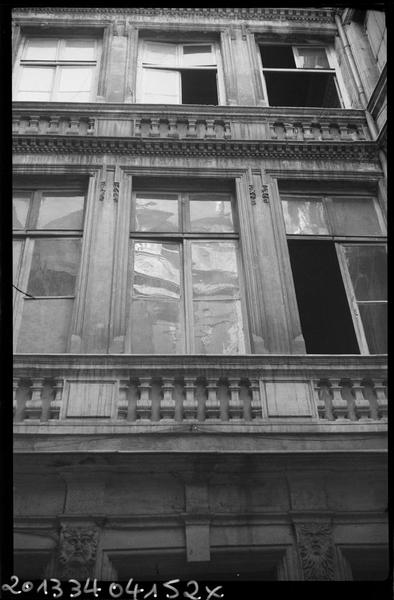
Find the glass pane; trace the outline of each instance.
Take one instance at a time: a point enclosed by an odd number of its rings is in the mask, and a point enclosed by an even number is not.
[[[88,66],[65,66],[60,68],[60,77],[58,91],[61,92],[77,92],[82,91],[86,92],[91,90],[94,67]]]
[[[22,241],[18,240],[14,240],[13,243],[13,283],[16,285],[18,277],[18,271],[21,252],[22,246]]]
[[[216,64],[215,58],[213,53],[211,45],[183,45],[183,57],[182,64],[183,66],[204,65],[209,65]]]
[[[239,297],[239,287],[237,261],[237,242],[192,242],[192,278],[193,294],[194,298],[207,296],[212,297]]]
[[[24,300],[21,326],[18,338],[16,351],[30,353],[61,353],[66,351],[67,342],[70,331],[70,325],[73,306],[73,298],[63,298],[45,299],[34,300]]]
[[[172,301],[157,299],[135,299],[132,303],[132,314],[131,341],[133,353],[150,354],[172,354],[184,352],[184,328],[181,320],[180,305],[179,301]]]
[[[145,69],[143,75],[144,103],[180,104],[180,73],[177,71],[168,71],[156,69]]]
[[[60,57],[61,60],[86,61],[92,61],[96,59],[96,47],[94,39],[86,40],[70,39],[65,39],[64,44],[61,48]]]
[[[134,242],[134,270],[133,295],[152,296],[162,296],[176,298],[180,298],[180,248],[178,244],[170,243]]]
[[[17,92],[15,99],[19,101],[44,101],[42,102],[50,101],[51,97],[51,93],[49,92],[40,92],[24,91],[22,92]]]
[[[190,220],[192,232],[230,232],[234,231],[231,202],[222,198],[217,200],[190,200]],[[190,197],[196,197],[194,195]]]
[[[359,304],[360,314],[364,329],[364,331],[367,341],[369,352],[373,354],[387,353],[387,306],[386,302],[381,304]]]
[[[66,195],[62,196],[43,195],[40,204],[38,219],[36,227],[39,229],[82,229],[84,200],[83,196]]]
[[[221,354],[244,353],[245,347],[244,336],[242,326],[242,317],[240,301],[222,301],[210,302],[200,301],[194,303],[194,320],[195,352],[201,354]]]
[[[298,54],[297,61],[297,67],[302,68],[317,69],[322,68],[326,69],[330,68],[328,61],[326,52],[324,48],[313,48],[297,47],[296,49]]]
[[[24,229],[26,225],[26,221],[29,207],[30,198],[30,194],[17,193],[13,195],[13,229]]]
[[[318,235],[324,235],[329,233],[325,219],[324,210],[322,202],[317,200],[310,201],[293,199],[282,200],[282,205],[286,229],[287,234]]]
[[[51,92],[55,70],[53,67],[23,67],[21,70],[21,77],[19,87],[19,92]]]
[[[36,39],[32,38],[27,41],[27,45],[24,57],[25,60],[52,60],[56,59],[56,56],[58,41],[57,39],[49,38],[46,39],[42,38],[38,38]]]
[[[345,255],[349,272],[351,278],[356,299],[360,301],[387,300],[387,257],[386,248],[382,246],[369,246],[346,245],[344,247]]]
[[[66,296],[74,294],[76,278],[80,261],[81,245],[81,239],[40,239],[35,241],[29,280],[28,285],[28,292],[34,296]]]
[[[332,209],[328,203],[329,209],[333,213],[332,218],[334,225],[334,234],[339,235],[353,235],[357,236],[364,235],[382,235],[382,230],[378,218],[374,203],[372,199],[343,198],[333,198]]]
[[[143,62],[148,64],[152,64],[170,66],[175,66],[176,64],[177,44],[154,42],[145,42],[144,47],[144,51]]]
[[[145,231],[170,232],[179,230],[178,215],[178,203],[177,196],[173,195],[164,195],[154,197],[149,194],[139,194],[136,198],[136,220],[135,227],[137,231]]]

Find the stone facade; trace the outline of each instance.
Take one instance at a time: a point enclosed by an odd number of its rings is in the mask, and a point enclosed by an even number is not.
[[[369,332],[364,297],[358,298],[348,248],[375,248],[378,262],[384,245],[387,165],[385,151],[386,129],[385,28],[380,11],[326,8],[245,9],[193,8],[17,8],[13,11],[15,101],[13,105],[14,162],[17,215],[14,304],[15,330],[14,391],[15,425],[15,570],[21,577],[96,578],[109,581],[134,579],[301,580],[323,581],[385,578],[387,570],[386,432],[387,426],[386,358],[380,337]],[[285,221],[281,206],[307,198],[319,203],[328,223],[304,234],[319,250],[324,271],[322,239],[335,246],[336,274],[343,283],[334,289],[349,303],[341,318],[350,324],[355,350],[321,351],[302,314],[291,247],[304,241]],[[153,317],[138,325],[133,265],[137,244],[168,245],[185,261],[180,297],[185,315],[177,352],[168,352]],[[197,293],[187,266],[196,245],[214,243],[238,249],[238,288],[223,298],[237,303],[238,351],[233,338],[216,336],[214,351],[201,351],[212,330],[205,324],[199,335],[193,321]],[[192,195],[217,194],[222,206],[231,206],[234,228],[192,230]],[[178,229],[156,230],[136,226],[137,194],[143,203],[156,193],[168,203],[177,201]],[[177,101],[156,101],[143,101],[150,68],[181,83],[170,92]],[[62,195],[83,209],[83,226],[73,212],[73,225],[60,225],[41,207]],[[310,106],[298,95],[295,107],[281,94],[288,76],[299,77],[298,68],[310,90]],[[202,90],[186,78],[200,77],[208,88],[208,72],[215,73],[217,101],[185,102],[181,100]],[[82,81],[77,101],[66,94],[67,69],[93,74],[89,91]],[[32,276],[39,243],[60,247]],[[29,69],[40,69],[42,81],[51,73],[51,86],[39,90],[30,88]],[[178,58],[172,64],[148,57],[155,43]],[[323,77],[328,93],[322,100],[312,94],[317,77]],[[279,67],[266,49],[274,46],[287,57]],[[371,295],[366,299],[381,311],[385,298]],[[66,272],[61,293],[50,286]],[[318,65],[307,69],[309,49]],[[203,66],[193,54],[210,54]],[[350,219],[349,207],[364,198]],[[39,273],[52,268],[52,281]],[[289,86],[287,96],[302,94]],[[329,318],[322,307],[319,323]],[[332,210],[341,203],[341,218]]]

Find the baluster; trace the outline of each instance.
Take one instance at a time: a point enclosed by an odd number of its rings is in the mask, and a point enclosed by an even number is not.
[[[174,390],[173,394],[175,405],[175,422],[182,422],[184,417],[183,416],[183,408],[185,399],[184,390],[184,385],[182,380],[176,379],[174,382]]]
[[[293,130],[294,138],[301,141],[304,139],[302,123],[298,123],[298,122],[293,124]]]
[[[229,411],[231,420],[237,419],[241,419],[243,416],[243,409],[242,404],[240,398],[240,393],[239,378],[229,378],[230,398],[229,407]]]
[[[199,378],[196,383],[197,383],[196,397],[198,406],[197,407],[197,417],[198,421],[204,421],[206,416],[206,406],[207,400],[206,387],[206,383],[204,379]]]
[[[224,121],[224,137],[225,139],[229,139],[232,137],[231,128],[231,123],[228,121]]]
[[[303,124],[303,139],[307,141],[308,140],[312,140],[314,139],[314,135],[312,129],[312,124],[310,123],[305,123],[307,124]]]
[[[40,419],[42,410],[42,398],[43,378],[33,378],[31,388],[31,397],[26,401],[25,408],[25,412],[26,416],[30,419]]]
[[[162,383],[161,379],[152,378],[151,387],[151,419],[154,423],[160,421],[160,408],[162,400],[163,395],[162,390]]]
[[[364,395],[364,384],[363,380],[353,380],[353,385],[354,399],[357,417],[361,420],[370,420],[371,410],[370,402]]]
[[[215,121],[212,119],[208,119],[205,121],[206,129],[205,134],[205,138],[215,138],[216,136],[216,132],[214,126],[215,125]]]
[[[160,413],[161,419],[174,419],[175,409],[175,401],[173,397],[174,387],[174,377],[163,377],[163,385],[162,383],[163,397],[161,403],[161,409]]]
[[[186,135],[186,137],[197,137],[197,131],[196,127],[197,121],[195,118],[189,118],[188,121],[188,125]]]
[[[160,121],[158,118],[151,118],[150,121],[150,126],[149,137],[160,137],[160,131],[159,127]]]
[[[177,119],[174,117],[170,117],[168,120],[169,127],[168,136],[169,137],[174,138],[178,138],[179,136],[179,134],[177,128]]]
[[[92,117],[88,117],[88,123],[87,132],[86,130],[87,135],[94,135],[95,133],[95,119]]]
[[[196,397],[196,391],[195,378],[185,377],[184,380],[185,394],[185,398],[183,406],[183,413],[185,419],[197,419],[197,413],[198,403]]]
[[[315,388],[316,392],[316,401],[318,410],[319,418],[325,419],[331,421],[335,420],[334,419],[332,408],[332,399],[328,382],[324,380],[319,380]]]
[[[344,140],[349,140],[348,128],[347,125],[343,124],[339,124],[340,134],[341,139]]]
[[[140,377],[140,382],[139,386],[140,396],[137,402],[137,414],[139,419],[151,419],[151,411],[152,407],[150,397],[151,381],[151,377]]]
[[[380,381],[381,382],[375,382],[374,388],[375,390],[378,407],[379,412],[379,416],[382,420],[387,418],[387,397],[384,382]]]
[[[137,414],[138,392],[138,386],[136,380],[131,380],[129,384],[128,391],[128,400],[127,417],[127,421],[131,422],[135,422],[137,419]]]
[[[240,384],[240,400],[243,410],[243,419],[246,421],[251,421],[252,417],[251,404],[251,399],[249,387],[249,382],[246,380],[242,381],[241,379]]]
[[[217,397],[217,379],[212,377],[207,378],[207,383],[208,397],[206,403],[206,414],[207,418],[214,419],[219,418],[220,410],[220,404]]]
[[[79,134],[80,120],[77,118],[71,118],[69,122],[69,127],[66,131],[66,134]]]
[[[29,126],[29,133],[38,133],[39,127],[39,117],[30,117]]]
[[[134,121],[134,136],[137,137],[141,137],[142,133],[141,128],[141,120],[140,118],[136,118]]]
[[[251,413],[252,419],[262,419],[263,415],[262,408],[262,404],[260,390],[260,384],[258,379],[250,379],[250,388],[252,396],[251,403]]]
[[[59,133],[60,119],[60,117],[56,115],[52,115],[50,118],[49,123],[49,133],[51,133],[55,134]]]
[[[49,415],[50,419],[59,419],[61,409],[63,389],[64,383],[63,379],[55,379],[54,382],[52,399],[50,405],[49,411]]]
[[[334,417],[337,420],[347,419],[348,411],[348,404],[347,400],[342,397],[342,386],[340,385],[341,381],[338,379],[331,379],[331,389],[333,394],[332,401],[332,405],[333,409]]]
[[[219,402],[220,408],[220,420],[227,422],[229,421],[229,403],[228,386],[225,380],[221,379],[218,383],[217,397]]]
[[[48,421],[50,412],[50,406],[54,395],[53,386],[53,382],[50,380],[45,380],[43,385],[42,394],[42,402],[41,421]]]
[[[129,384],[129,380],[125,380],[121,379],[119,382],[119,394],[117,406],[117,417],[120,419],[124,419],[127,417],[128,409],[128,398]]]
[[[357,419],[355,404],[355,397],[354,392],[352,386],[352,382],[349,380],[344,380],[342,383],[342,394],[343,398],[347,401],[348,405],[348,418],[352,421],[356,421]]]
[[[20,422],[24,420],[25,416],[25,408],[26,402],[29,396],[30,390],[30,386],[28,382],[23,380],[19,381],[18,380],[14,380],[16,384],[15,393],[15,422]]]
[[[20,123],[20,118],[18,117],[13,117],[12,120],[12,133],[14,134],[19,133]]]
[[[277,139],[278,137],[276,129],[276,123],[269,122],[269,127],[270,139]]]
[[[331,140],[331,135],[329,123],[323,123],[322,122],[321,127],[322,140]]]
[[[284,139],[292,139],[294,135],[293,127],[291,124],[287,123],[283,123],[284,131]]]

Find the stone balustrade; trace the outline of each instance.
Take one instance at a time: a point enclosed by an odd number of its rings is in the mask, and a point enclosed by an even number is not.
[[[71,363],[67,368],[54,365],[50,358],[44,368],[37,365],[30,370],[30,377],[25,377],[26,367],[17,364],[21,359],[17,359],[14,371],[14,422],[51,422],[55,423],[96,420],[116,423],[145,424],[196,422],[244,424],[298,420],[302,418],[317,423],[339,423],[385,421],[387,416],[387,398],[384,369],[373,365],[374,357],[364,357],[370,361],[363,370],[363,360],[360,366],[332,364],[334,357],[325,365],[311,357],[305,358],[304,365],[301,357],[284,357],[283,362],[277,357],[246,357],[219,357],[209,363],[209,357],[205,357],[203,366],[200,357],[188,357],[187,364],[174,357],[166,357],[166,364],[138,365],[137,357],[113,356],[107,361],[88,359],[89,365],[82,363],[79,369]],[[127,359],[134,364],[127,366]]]

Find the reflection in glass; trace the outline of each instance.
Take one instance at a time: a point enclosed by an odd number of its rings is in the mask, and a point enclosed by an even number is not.
[[[13,229],[24,229],[26,225],[27,216],[29,207],[30,198],[30,194],[22,194],[18,193],[13,195]]]
[[[329,65],[325,49],[323,48],[316,48],[297,47],[298,54],[298,58],[297,65],[299,68],[312,69],[320,69],[318,68],[326,69],[330,68]]]
[[[178,231],[179,227],[178,220],[178,201],[176,196],[172,195],[164,195],[156,198],[151,197],[147,194],[139,194],[136,198],[136,222],[135,227],[137,231],[150,231],[165,232]]]
[[[34,243],[34,248],[28,286],[28,293],[34,296],[65,296],[74,295],[75,285],[80,259],[81,247],[81,239],[37,239]]]
[[[374,303],[362,304],[359,305],[360,314],[364,329],[369,351],[372,354],[387,353],[387,303]]]
[[[58,40],[54,38],[38,38],[36,39],[32,38],[28,40],[24,57],[25,60],[45,60],[47,61],[56,59]]]
[[[88,66],[65,66],[60,68],[59,84],[56,99],[59,101],[89,101],[90,93],[92,86],[94,67]]]
[[[282,204],[286,230],[287,234],[316,235],[327,235],[329,232],[326,224],[323,205],[321,201],[316,200],[310,201],[293,199],[282,200]]]
[[[45,101],[50,99],[50,98],[55,70],[53,67],[26,67],[21,68],[21,75],[19,87],[18,98],[20,100],[41,100]]]
[[[332,213],[333,211],[332,219],[334,222],[334,234],[339,235],[352,235],[356,236],[369,235],[382,235],[382,230],[378,218],[374,203],[372,199],[343,198],[333,198]]]
[[[196,232],[230,232],[234,231],[234,227],[232,217],[231,202],[221,199],[216,201],[203,201],[191,200],[190,203],[190,213],[191,231]]]
[[[162,296],[176,298],[180,298],[180,248],[178,244],[172,243],[138,242],[134,242],[134,270],[133,295],[152,296]]]
[[[383,245],[377,246],[367,245],[363,246],[359,245],[346,245],[344,248],[346,260],[352,282],[356,300],[361,301],[386,300],[387,296],[387,256],[386,249]]]
[[[42,229],[82,229],[84,198],[83,196],[51,196],[43,195],[40,205],[37,223],[37,228]]]
[[[150,42],[145,41],[143,62],[147,64],[152,64],[170,66],[176,66],[177,45],[172,43]]]
[[[180,302],[160,299],[134,299],[132,303],[132,316],[131,343],[133,353],[150,354],[171,354],[184,352],[184,327],[182,326],[180,314]]]
[[[233,241],[219,242],[192,242],[192,276],[193,296],[196,297],[221,297],[225,296],[235,297],[239,297],[239,287],[237,263],[237,258],[236,254],[237,242]]]
[[[22,241],[20,240],[13,240],[13,282],[16,286],[18,275],[18,270],[22,245]]]
[[[242,317],[240,301],[199,301],[193,303],[194,307],[194,324],[195,352],[201,354],[233,354],[245,352],[245,347],[244,336],[242,326]]]
[[[85,40],[71,39],[65,39],[64,44],[61,49],[60,58],[62,60],[85,61],[94,61],[96,57],[95,54],[95,40],[91,39],[92,40],[83,39]]]

